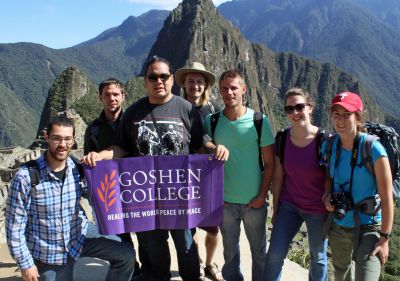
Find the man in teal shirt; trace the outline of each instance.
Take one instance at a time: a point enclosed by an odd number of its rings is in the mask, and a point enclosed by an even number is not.
[[[250,245],[252,256],[252,281],[262,280],[266,250],[266,225],[267,209],[266,200],[274,169],[273,145],[274,138],[268,118],[263,115],[261,137],[259,146],[257,132],[253,119],[254,111],[243,104],[243,98],[247,89],[242,72],[235,70],[228,70],[221,75],[219,82],[220,92],[226,108],[220,114],[213,136],[214,144],[223,144],[230,152],[230,159],[225,162],[224,175],[224,202],[223,223],[221,230],[223,241],[225,263],[222,270],[223,275],[226,280],[245,280],[240,270],[240,250],[239,239],[241,222],[243,222],[245,231]],[[209,136],[211,134],[211,115],[208,115],[205,122]],[[261,150],[264,167],[263,173],[259,164],[259,154]]]

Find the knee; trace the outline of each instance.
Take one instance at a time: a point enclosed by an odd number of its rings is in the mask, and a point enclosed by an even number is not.
[[[128,244],[130,243],[125,242],[121,242],[118,251],[120,253],[121,257],[122,260],[135,263],[136,259],[136,254],[134,248],[130,247],[132,246]]]
[[[266,257],[266,263],[279,263],[280,261],[282,264],[286,256],[286,254],[280,251],[268,251]]]

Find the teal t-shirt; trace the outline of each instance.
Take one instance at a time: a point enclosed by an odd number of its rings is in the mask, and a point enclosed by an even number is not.
[[[351,172],[351,160],[352,150],[348,151],[341,147],[337,165],[335,169],[336,150],[338,138],[336,135],[332,147],[332,152],[330,168],[330,175],[334,178],[333,189],[334,192],[339,192],[343,190],[349,192]],[[369,172],[364,164],[362,167],[356,166],[354,170],[352,192],[354,203],[358,203],[367,197],[374,196],[378,191],[375,177]],[[381,157],[388,157],[385,149],[379,141],[375,141],[373,145],[371,151],[372,162],[375,163],[376,160]],[[335,223],[344,227],[354,227],[355,225],[353,215],[353,210],[347,210],[345,217],[341,220],[334,218]],[[368,225],[380,222],[381,220],[381,211],[375,218],[369,215],[359,213],[360,223],[362,225]],[[361,149],[366,137],[365,132],[361,136],[359,144],[359,149],[357,163],[361,163]]]
[[[254,111],[248,108],[246,113],[238,119],[234,121],[230,121],[221,110],[220,115],[214,134],[214,143],[224,145],[229,151],[229,159],[225,162],[224,169],[224,201],[231,203],[247,204],[258,195],[261,179],[261,171],[259,165],[259,157],[258,136],[253,119]],[[274,143],[274,138],[268,118],[263,116],[262,132],[261,133],[260,146],[264,147]],[[208,133],[211,137],[211,128],[210,121],[211,115],[208,115],[205,120],[205,125]]]

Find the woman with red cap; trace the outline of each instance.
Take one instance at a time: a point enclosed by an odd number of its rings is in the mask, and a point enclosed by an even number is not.
[[[393,217],[392,179],[390,166],[385,149],[379,141],[373,143],[371,152],[374,174],[369,172],[366,165],[362,165],[361,151],[367,135],[363,130],[363,103],[359,95],[349,92],[343,92],[334,97],[330,108],[333,127],[337,134],[325,145],[325,155],[330,177],[326,185],[326,192],[322,199],[327,209],[331,212],[327,230],[332,253],[332,258],[334,269],[335,280],[379,280],[381,266],[386,263],[389,253],[389,240],[391,236]]]

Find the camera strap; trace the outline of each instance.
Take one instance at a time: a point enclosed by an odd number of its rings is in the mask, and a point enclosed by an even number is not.
[[[359,149],[360,135],[361,134],[357,133],[354,139],[352,151],[352,155],[350,164],[351,168],[350,182],[349,191],[350,196],[352,193],[353,180],[354,168],[356,167],[357,163],[357,158]],[[336,146],[335,157],[335,165],[334,174],[332,179],[332,183],[335,183],[335,179],[336,169],[338,165],[338,161],[341,149],[341,141],[339,136]],[[331,189],[331,194],[333,194],[333,189]]]
[[[358,153],[359,149],[360,138],[360,133],[357,132],[353,142],[352,153],[350,164],[351,168],[350,180],[349,193],[351,197],[353,208],[354,206],[354,201],[352,197],[353,178],[354,174],[354,170],[357,164]],[[360,227],[359,212],[359,208],[354,208],[353,214],[353,218],[355,223],[353,248],[352,255],[352,259],[355,260],[356,254],[358,250],[360,237]],[[332,181],[334,183],[335,176],[336,172],[336,169],[338,165],[338,161],[341,149],[341,142],[339,137],[336,148],[335,157],[335,169]],[[330,223],[324,228],[324,233],[329,233]],[[331,223],[333,220],[333,215],[331,211],[328,218]],[[333,187],[330,192],[333,194]]]

